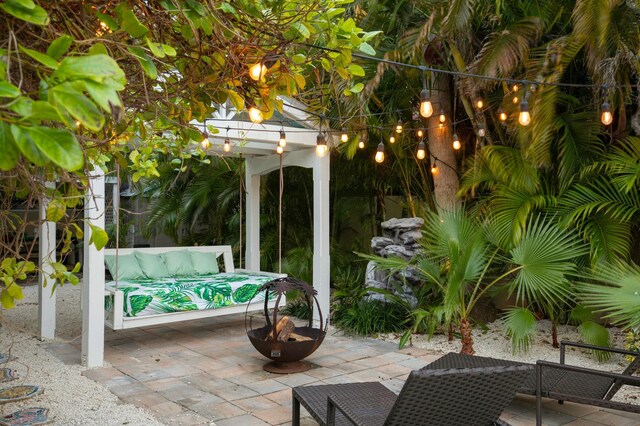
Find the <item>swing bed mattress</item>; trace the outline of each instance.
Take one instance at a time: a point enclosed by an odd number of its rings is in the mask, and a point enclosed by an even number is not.
[[[264,302],[264,293],[256,295],[257,290],[264,284],[274,279],[273,274],[265,275],[256,273],[226,272],[208,276],[186,277],[172,277],[157,279],[144,279],[124,281],[119,281],[116,289],[116,281],[106,282],[105,309],[113,314],[114,306],[114,297],[117,290],[123,293],[123,314],[125,318],[140,317],[192,311],[212,310],[248,304],[251,299],[251,303]]]

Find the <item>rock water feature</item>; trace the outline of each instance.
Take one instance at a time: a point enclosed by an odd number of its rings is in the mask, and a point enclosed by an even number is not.
[[[422,229],[425,222],[422,218],[412,217],[414,218],[394,218],[381,223],[383,236],[374,237],[371,242],[371,246],[375,255],[383,257],[399,257],[409,261],[421,247],[416,241],[422,236]],[[366,286],[388,290],[404,296],[413,306],[417,301],[412,292],[411,287],[419,282],[410,269],[403,273],[405,279],[397,273],[390,276],[387,271],[375,270],[375,262],[368,262],[365,281]],[[369,299],[386,301],[384,295],[371,292]]]

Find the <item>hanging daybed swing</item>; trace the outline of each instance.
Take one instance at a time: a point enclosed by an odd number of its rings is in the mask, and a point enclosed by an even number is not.
[[[235,269],[231,246],[158,247],[152,248],[119,248],[119,200],[113,200],[117,202],[116,215],[116,248],[105,250],[105,263],[113,278],[105,287],[105,322],[111,329],[118,330],[170,323],[187,320],[207,318],[261,309],[263,304],[259,297],[255,298],[258,288],[275,278],[285,277],[285,274]],[[244,189],[242,167],[240,167],[240,203],[242,203]],[[116,164],[117,183],[120,187],[119,169]],[[267,305],[272,308],[276,302],[268,299]],[[240,238],[242,241],[242,217],[240,223]],[[242,247],[239,260],[242,264]],[[219,265],[220,255],[224,261]]]

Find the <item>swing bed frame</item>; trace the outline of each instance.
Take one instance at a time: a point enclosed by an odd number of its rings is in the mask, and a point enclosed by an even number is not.
[[[128,317],[124,315],[124,292],[118,289],[113,290],[105,289],[105,296],[113,296],[113,312],[105,311],[105,322],[112,330],[121,330],[186,321],[260,310],[264,308],[264,303],[260,301],[248,304],[241,304],[212,309],[175,312],[156,314],[138,317]],[[231,246],[193,246],[191,247],[169,247],[105,249],[105,255],[124,255],[139,252],[159,255],[187,249],[191,251],[211,252],[216,254],[216,258],[223,257],[224,272],[244,274],[249,273],[276,278],[286,277],[286,274],[273,273],[260,271],[254,271],[234,268]],[[268,302],[268,308],[274,308],[277,302],[273,300]]]

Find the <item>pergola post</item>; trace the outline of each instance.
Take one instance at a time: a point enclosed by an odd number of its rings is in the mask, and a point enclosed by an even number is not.
[[[313,169],[313,195],[314,199],[313,208],[313,220],[314,249],[313,260],[313,285],[318,293],[317,297],[320,305],[320,309],[324,316],[324,320],[328,320],[330,313],[330,212],[329,204],[330,196],[329,186],[330,176],[330,156],[322,157],[315,157]],[[319,322],[319,315],[314,311],[314,320]]]
[[[246,269],[260,271],[260,181],[261,179],[260,174],[254,174],[254,165],[252,159],[248,158],[245,160],[246,184],[246,253],[245,264]]]
[[[82,314],[83,318],[82,327],[82,363],[88,367],[102,367],[104,359],[104,314],[105,280],[104,251],[98,251],[94,244],[89,244],[92,234],[91,225],[101,228],[105,226],[105,181],[103,171],[96,166],[89,178],[89,186],[85,197],[84,254],[82,301]]]
[[[49,278],[54,271],[52,265],[56,260],[56,222],[46,221],[46,212],[49,199],[43,198],[40,203],[40,217],[41,221],[38,235],[39,241],[39,282],[38,297],[39,301],[38,305],[39,339],[51,339],[55,338],[56,323],[56,294],[52,290],[54,285]],[[53,187],[54,183],[46,182],[47,189]]]

